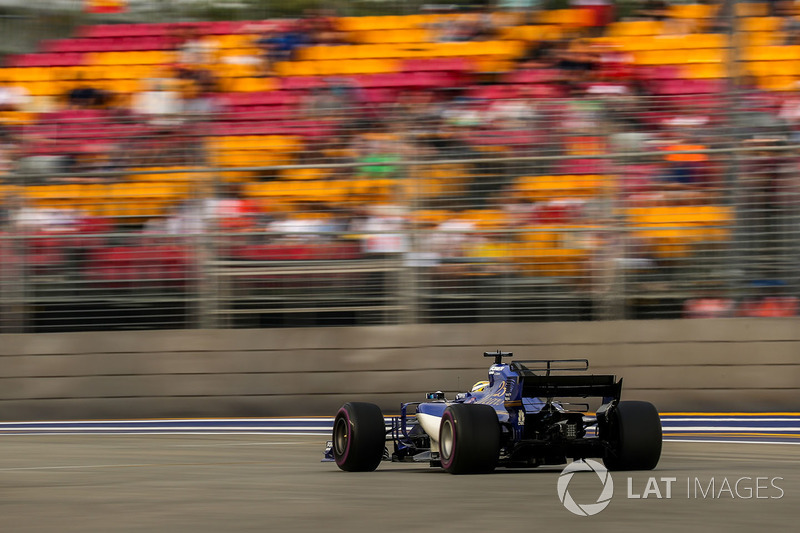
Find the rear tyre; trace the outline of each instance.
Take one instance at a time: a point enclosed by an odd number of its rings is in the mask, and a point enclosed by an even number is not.
[[[660,458],[662,447],[662,429],[659,414],[654,405],[648,402],[638,401],[625,401],[619,403],[610,415],[610,419],[605,427],[601,428],[601,435],[610,445],[604,458],[604,464],[610,471],[631,470],[651,470],[657,466]]]
[[[374,471],[382,460],[385,447],[386,431],[383,415],[379,407],[375,404],[359,402],[349,402],[342,406],[335,417],[332,437],[334,458],[337,465],[341,470],[353,472]]]
[[[439,436],[439,448],[441,465],[448,472],[455,474],[478,474],[492,472],[497,465],[500,449],[500,427],[496,411],[491,406],[480,404],[454,404],[447,407],[443,414]]]

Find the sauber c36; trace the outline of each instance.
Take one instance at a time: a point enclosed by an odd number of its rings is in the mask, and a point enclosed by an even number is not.
[[[388,425],[380,408],[375,404],[360,402],[346,402],[335,416],[331,441],[327,444],[324,460],[333,461],[344,471],[374,471],[383,459],[398,462],[426,462],[454,474],[475,474],[492,472],[496,467],[521,468],[565,464],[568,459],[601,458],[609,470],[651,470],[659,463],[662,445],[662,431],[659,414],[653,404],[642,401],[621,401],[622,380],[612,375],[587,375],[588,359],[503,362],[512,352],[485,352],[483,356],[495,358],[488,372],[488,379],[449,401],[442,392],[427,393],[425,402],[401,403],[399,416],[391,416]],[[600,398],[600,404],[592,414],[587,403],[570,403],[577,398]],[[387,443],[392,443],[392,453],[387,448]]]

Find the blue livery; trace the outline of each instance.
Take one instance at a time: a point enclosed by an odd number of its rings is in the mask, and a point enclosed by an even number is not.
[[[622,382],[614,376],[587,374],[588,360],[540,360],[504,362],[514,354],[499,351],[483,353],[495,359],[488,371],[488,379],[449,401],[442,392],[427,393],[425,402],[410,402],[401,404],[399,416],[391,417],[388,429],[380,409],[371,403],[347,402],[335,416],[332,439],[325,450],[325,460],[335,461],[341,469],[351,471],[374,470],[383,459],[401,462],[425,462],[455,474],[489,472],[498,467],[516,468],[565,463],[568,459],[601,458],[610,470],[638,470],[655,468],[660,457],[662,439],[660,418],[654,406],[646,402],[620,401]],[[587,397],[598,406],[591,413]],[[393,444],[391,454],[385,445],[388,440]]]

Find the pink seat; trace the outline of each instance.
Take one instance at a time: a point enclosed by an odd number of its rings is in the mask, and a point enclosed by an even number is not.
[[[635,70],[635,76],[640,79],[645,80],[681,79],[683,74],[681,70],[674,66],[666,66],[663,65],[659,66],[652,66],[640,67]]]
[[[280,78],[281,88],[283,90],[308,90],[327,86],[328,84],[324,77],[310,76],[304,76],[300,77],[292,77]]]
[[[570,159],[559,164],[558,173],[567,175],[594,174],[605,174],[605,164],[604,160],[598,159]]]
[[[460,87],[463,83],[463,78],[460,73],[436,71],[430,72],[416,72],[405,75],[408,79],[406,85],[411,87],[432,89],[439,88],[445,88]]]
[[[466,95],[469,98],[492,100],[516,98],[520,95],[517,87],[510,85],[478,85],[467,88]]]
[[[410,79],[409,75],[390,73],[384,73],[382,74],[369,74],[353,76],[351,79],[357,85],[363,88],[376,88],[399,87],[407,86]]]
[[[373,104],[383,104],[395,102],[397,99],[397,92],[390,88],[370,88],[363,91],[363,97],[365,102]]]
[[[277,105],[278,106],[257,106],[235,107],[229,108],[224,119],[232,121],[275,121],[290,120],[296,117],[297,112],[294,107]]]
[[[557,81],[562,78],[560,74],[557,70],[543,69],[530,69],[511,72],[505,75],[503,81],[512,84],[525,84],[548,83]]]
[[[259,106],[275,105],[278,106],[289,106],[298,104],[299,97],[296,93],[285,91],[270,91],[268,92],[234,93],[227,93],[220,96],[220,100],[223,105],[230,107]]]
[[[471,70],[471,65],[465,58],[457,57],[455,58],[442,58],[420,59],[408,59],[402,62],[401,70],[405,72],[423,72],[438,71],[465,72]]]

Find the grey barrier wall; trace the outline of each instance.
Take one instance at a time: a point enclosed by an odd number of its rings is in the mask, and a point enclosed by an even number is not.
[[[388,413],[396,412],[401,401],[421,400],[426,391],[443,390],[450,396],[485,378],[489,361],[481,357],[483,350],[513,350],[519,359],[554,358],[588,358],[595,373],[614,373],[624,378],[623,398],[652,400],[662,412],[689,411],[800,411],[800,319],[745,319],[429,325],[291,329],[161,331],[8,335],[0,336],[0,420],[144,417],[330,415],[347,400],[375,401]]]

